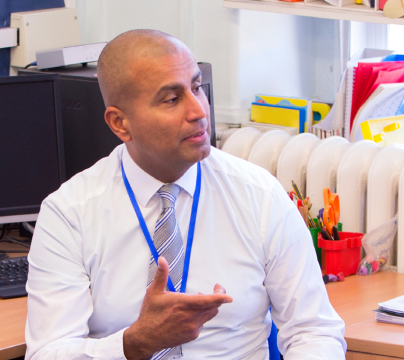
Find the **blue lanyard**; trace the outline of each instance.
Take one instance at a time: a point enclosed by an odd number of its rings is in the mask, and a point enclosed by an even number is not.
[[[199,162],[197,165],[197,176],[196,185],[192,207],[188,235],[186,251],[184,261],[184,265],[182,281],[180,292],[184,294],[186,287],[189,269],[191,252],[193,241],[196,219],[199,201],[201,185],[201,167]],[[134,209],[143,232],[156,264],[158,264],[159,255],[151,237],[142,214],[132,189],[129,183],[124,170],[123,163],[121,162],[122,175],[126,189]],[[167,284],[170,291],[174,292],[176,291],[169,276]]]

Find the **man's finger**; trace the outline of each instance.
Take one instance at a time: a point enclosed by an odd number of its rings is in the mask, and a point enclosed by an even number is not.
[[[219,310],[220,309],[217,308],[213,309],[204,313],[201,317],[201,322],[204,324],[212,319],[218,314]]]
[[[184,308],[189,309],[201,310],[215,307],[219,307],[223,304],[230,303],[234,300],[228,295],[219,293],[219,294],[204,295],[200,294],[196,295],[180,294],[182,295],[181,300]]]
[[[216,284],[214,287],[214,294],[226,294],[226,291],[224,287],[219,284]]]
[[[165,292],[165,289],[167,284],[169,272],[169,267],[167,262],[165,258],[160,256],[158,260],[158,268],[152,283],[149,288],[150,289],[155,290],[161,292]]]

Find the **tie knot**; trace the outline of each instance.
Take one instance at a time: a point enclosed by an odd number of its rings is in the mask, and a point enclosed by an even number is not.
[[[173,183],[169,183],[171,184],[166,184],[161,187],[158,191],[159,194],[163,202],[163,209],[169,208],[171,207],[175,207],[175,202],[178,195],[180,191],[180,187]]]

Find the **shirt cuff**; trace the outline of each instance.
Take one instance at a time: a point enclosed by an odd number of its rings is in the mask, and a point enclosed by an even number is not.
[[[129,327],[127,327],[113,334],[101,339],[101,343],[99,347],[98,358],[101,360],[127,360],[124,354],[123,345],[123,337],[124,331]]]

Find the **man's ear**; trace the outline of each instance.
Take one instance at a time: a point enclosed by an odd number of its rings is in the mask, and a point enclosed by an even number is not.
[[[131,140],[131,138],[128,127],[128,122],[123,112],[117,108],[111,106],[106,109],[104,117],[106,122],[114,134],[120,138],[123,142],[127,142]]]

